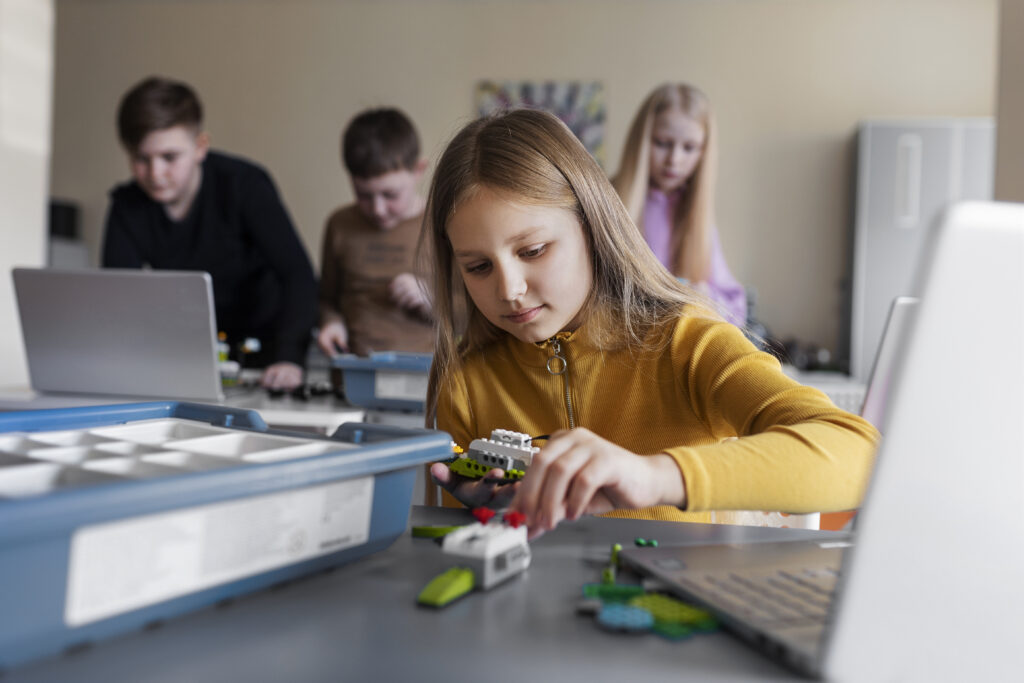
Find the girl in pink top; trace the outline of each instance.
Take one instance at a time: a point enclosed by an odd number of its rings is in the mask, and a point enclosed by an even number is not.
[[[631,125],[618,174],[613,183],[627,209],[660,262],[678,277],[687,281],[708,295],[732,322],[742,326],[747,318],[745,290],[729,271],[723,255],[713,217],[716,151],[714,123],[708,99],[699,89],[685,84],[667,84],[656,89],[645,100]]]

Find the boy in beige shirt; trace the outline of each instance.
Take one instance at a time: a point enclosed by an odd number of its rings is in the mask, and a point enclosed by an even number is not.
[[[419,236],[425,202],[417,190],[427,164],[420,157],[418,136],[409,118],[395,108],[364,110],[349,123],[342,136],[342,159],[352,181],[356,202],[335,211],[328,219],[323,240],[319,294],[320,312],[319,346],[329,357],[344,351],[364,355],[377,351],[431,352],[434,343],[429,303],[420,280],[413,274],[415,251]]]

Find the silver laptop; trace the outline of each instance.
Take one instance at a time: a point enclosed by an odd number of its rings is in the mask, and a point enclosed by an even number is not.
[[[210,275],[200,272],[125,270],[67,270],[14,268],[13,277],[32,389],[45,392],[219,401],[222,397],[217,355],[215,316]]]
[[[769,654],[805,673],[841,681],[970,681],[1021,680],[1018,650],[1024,631],[1024,351],[1024,205],[964,202],[948,211],[929,237],[914,290],[920,300],[908,337],[898,350],[883,423],[885,434],[854,535],[828,540],[631,549],[621,555],[627,563],[668,583],[682,597],[704,604],[718,614],[725,625]]]

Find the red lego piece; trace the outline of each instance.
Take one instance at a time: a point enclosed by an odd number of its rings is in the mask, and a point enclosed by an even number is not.
[[[471,514],[482,524],[487,524],[488,522],[495,514],[494,510],[484,507],[479,507],[472,509]]]
[[[514,528],[517,528],[525,522],[525,516],[523,513],[516,511],[510,511],[504,515],[503,519],[506,523]]]

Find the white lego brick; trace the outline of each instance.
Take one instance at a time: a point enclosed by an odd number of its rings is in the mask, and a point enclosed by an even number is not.
[[[504,469],[527,467],[532,463],[532,458],[540,449],[532,446],[532,440],[528,435],[507,430],[492,430],[491,439],[475,439],[470,444],[467,455],[484,466],[497,467]]]
[[[525,526],[515,528],[500,524],[488,524],[474,523],[454,531],[445,536],[442,545],[443,552],[459,559],[460,563],[467,565],[473,570],[481,587],[487,589],[526,569],[530,565],[531,555],[527,540],[527,530]]]

